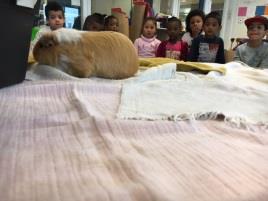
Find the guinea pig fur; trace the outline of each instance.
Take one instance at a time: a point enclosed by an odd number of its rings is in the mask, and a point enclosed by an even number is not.
[[[44,34],[36,44],[33,50],[33,56],[38,63],[52,66],[61,70],[73,76],[85,78],[93,76],[115,79],[121,79],[131,77],[137,72],[139,64],[137,53],[133,44],[126,36],[120,33],[107,31],[97,32],[83,31],[61,28],[61,29]]]

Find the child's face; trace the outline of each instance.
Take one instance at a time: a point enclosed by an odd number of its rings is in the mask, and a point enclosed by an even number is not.
[[[143,27],[143,36],[147,37],[145,38],[150,38],[154,37],[154,36],[156,32],[156,28],[155,23],[151,20],[147,20],[149,21],[146,21]]]
[[[48,24],[50,26],[51,30],[55,30],[63,27],[64,25],[65,20],[63,15],[62,11],[58,10],[60,11],[49,11]]]
[[[167,33],[169,37],[169,40],[172,41],[177,41],[182,28],[178,22],[174,21],[173,22],[169,22],[167,25]]]
[[[200,33],[201,29],[202,31],[203,24],[203,20],[201,16],[193,16],[190,20],[190,28],[193,34],[198,33]]]
[[[267,33],[267,30],[265,30],[265,26],[261,23],[257,22],[253,22],[252,24],[247,27],[247,34],[250,40],[262,40]]]
[[[119,27],[119,25],[117,19],[113,18],[111,19],[110,19],[106,28],[106,30],[113,31],[117,32]]]
[[[208,37],[212,37],[216,36],[219,32],[221,28],[221,26],[219,24],[217,19],[215,18],[214,18],[210,17],[212,18],[207,18],[204,24],[203,29],[205,33],[206,36]]]

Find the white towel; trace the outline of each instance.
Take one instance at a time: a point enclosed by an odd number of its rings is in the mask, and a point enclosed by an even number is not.
[[[216,119],[219,115],[224,116],[225,121],[232,122],[239,126],[243,125],[246,126],[253,124],[263,124],[268,125],[268,109],[267,105],[268,99],[268,76],[267,72],[242,67],[230,70],[227,76],[219,77],[218,78],[195,75],[190,73],[178,73],[176,79],[164,80],[155,80],[143,82],[129,83],[124,84],[122,91],[121,102],[117,116],[118,118],[129,119],[167,120],[210,119]]]

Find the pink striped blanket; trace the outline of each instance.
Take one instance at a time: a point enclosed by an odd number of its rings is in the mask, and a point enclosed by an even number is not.
[[[121,82],[97,79],[81,80],[75,80],[53,81],[49,80],[26,82],[0,90],[0,201],[7,201],[103,201],[121,200],[130,201],[238,201],[268,201],[268,130],[257,126],[254,131],[247,131],[243,129],[233,128],[220,121],[184,121],[178,122],[162,121],[121,120],[116,118],[121,96]]]

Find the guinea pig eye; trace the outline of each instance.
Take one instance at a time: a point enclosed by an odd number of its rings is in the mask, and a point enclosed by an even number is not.
[[[52,47],[53,46],[53,42],[51,41],[49,41],[47,45],[47,47]]]

